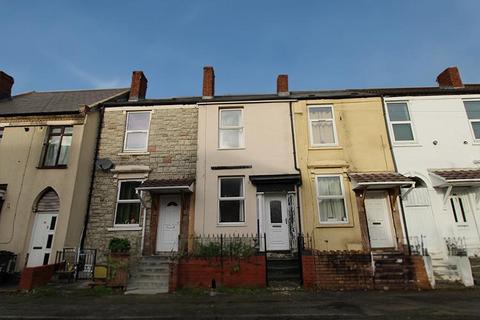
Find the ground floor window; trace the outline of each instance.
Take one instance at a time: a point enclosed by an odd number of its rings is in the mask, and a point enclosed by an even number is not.
[[[343,184],[342,179],[340,175],[320,175],[316,177],[317,198],[320,223],[348,223]]]
[[[141,185],[141,181],[135,181],[130,180],[126,181],[119,181],[116,211],[115,220],[115,225],[139,225],[140,209],[141,204],[135,189]]]
[[[245,222],[245,214],[244,203],[245,199],[244,194],[244,177],[223,177],[219,179],[219,223],[238,223]]]

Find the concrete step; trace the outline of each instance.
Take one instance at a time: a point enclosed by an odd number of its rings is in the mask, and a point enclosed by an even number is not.
[[[136,273],[132,275],[131,279],[148,280],[164,280],[164,279],[168,280],[169,278],[169,274],[167,273],[161,273],[163,274],[155,273]]]
[[[168,293],[168,286],[167,288],[155,289],[134,289],[128,290],[123,294],[128,295],[135,294],[146,295],[150,295],[159,294]]]

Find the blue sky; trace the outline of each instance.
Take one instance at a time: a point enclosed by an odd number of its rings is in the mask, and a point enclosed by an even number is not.
[[[196,1],[19,1],[0,0],[2,41],[0,48],[0,68],[15,77],[14,92],[129,86],[131,70],[143,70],[149,80],[148,97],[155,98],[201,94],[202,69],[203,65],[213,65],[216,73],[216,94],[222,94],[275,92],[276,74],[288,73],[292,90],[435,85],[436,75],[449,65],[458,65],[465,83],[480,83],[480,18],[480,1],[408,1],[281,1],[240,0]]]

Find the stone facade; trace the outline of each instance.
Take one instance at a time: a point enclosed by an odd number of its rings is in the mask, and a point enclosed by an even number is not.
[[[152,111],[151,117],[148,144],[148,152],[131,154],[123,152],[123,148],[127,113],[131,107],[108,108],[105,110],[98,155],[99,159],[109,158],[117,168],[124,166],[143,166],[148,167],[150,171],[122,173],[114,170],[104,171],[96,169],[87,233],[86,248],[94,248],[98,249],[97,258],[98,263],[105,263],[108,252],[108,244],[111,238],[128,238],[131,243],[131,256],[136,257],[141,256],[141,245],[143,229],[143,209],[140,215],[140,228],[129,230],[115,230],[114,225],[118,187],[118,180],[123,178],[162,179],[179,179],[186,178],[195,179],[197,152],[197,131],[198,111],[195,105],[190,106],[155,106],[135,107],[135,111]],[[150,236],[151,214],[152,199],[146,191],[143,197],[146,208],[144,243],[147,247],[153,241],[147,240]],[[152,253],[152,247],[147,249]]]

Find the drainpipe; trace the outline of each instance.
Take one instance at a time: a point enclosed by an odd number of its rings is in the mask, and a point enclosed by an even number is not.
[[[89,218],[92,199],[93,189],[95,177],[96,169],[96,164],[98,157],[101,134],[104,120],[104,107],[101,105],[99,105],[99,110],[100,114],[99,125],[96,142],[94,159],[93,164],[91,175],[91,179],[88,198],[87,209],[84,222],[84,226],[80,243],[80,250],[84,249],[85,240],[86,236]]]
[[[296,156],[297,158],[296,149],[295,135],[294,128],[294,122],[292,108],[292,103],[290,100],[289,105],[289,111],[291,128],[291,132],[293,149],[294,169],[299,173],[301,178],[301,171],[298,167],[297,162]],[[296,194],[297,202],[298,222],[299,230],[299,234],[301,234],[302,230],[301,220],[300,207],[300,196],[299,191],[300,193],[299,185],[297,185],[297,190]]]
[[[384,102],[384,97],[382,94],[381,98],[382,104],[382,111],[384,119],[386,131],[388,136],[389,148],[391,153],[395,171],[398,172],[398,168],[396,160],[394,154],[391,140],[392,141],[389,129],[386,111],[385,100]],[[401,210],[401,215],[404,227],[406,239],[408,250],[408,254],[411,255],[411,250],[409,237],[407,224],[405,214],[404,206],[402,197],[400,192],[398,197],[399,199]]]

